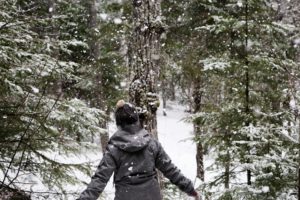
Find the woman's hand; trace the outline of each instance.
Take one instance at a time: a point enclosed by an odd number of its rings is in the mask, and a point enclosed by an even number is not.
[[[188,195],[190,195],[190,196],[194,197],[195,200],[201,200],[201,198],[199,194],[195,191],[194,191]]]

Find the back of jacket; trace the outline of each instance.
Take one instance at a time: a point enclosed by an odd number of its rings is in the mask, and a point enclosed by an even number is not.
[[[154,146],[155,148],[155,143],[153,139],[151,139],[148,145],[144,149],[134,152],[127,152],[119,149],[113,150],[112,154],[115,158],[116,162],[116,168],[114,177],[114,181],[116,185],[121,184],[138,184],[146,181],[152,178],[156,178],[155,157],[155,151]]]
[[[115,200],[136,200],[140,199],[149,200],[160,200],[161,198],[159,185],[157,179],[157,174],[156,169],[160,170],[171,182],[179,187],[183,191],[189,194],[195,190],[190,180],[186,178],[181,174],[179,169],[172,163],[170,158],[163,149],[160,143],[155,139],[145,130],[141,128],[137,123],[129,126],[120,128],[111,138],[106,151],[91,182],[86,190],[81,195],[79,199],[82,200],[93,200],[98,198],[99,194],[103,191],[106,184],[113,172],[114,172],[114,181],[116,188]]]

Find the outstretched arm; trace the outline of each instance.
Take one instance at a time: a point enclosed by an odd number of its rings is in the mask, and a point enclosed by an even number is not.
[[[157,151],[158,149],[157,154],[155,160],[155,164],[158,169],[162,172],[164,176],[168,178],[171,182],[172,183],[179,187],[179,189],[191,196],[198,197],[198,195],[194,188],[194,187],[191,181],[183,175],[180,171],[172,162],[170,158],[164,150],[160,143],[158,141],[154,141],[156,142]]]
[[[76,200],[96,200],[102,192],[115,169],[116,168],[116,164],[114,159],[108,148],[107,149],[95,173],[92,177],[91,181],[87,187],[88,188],[84,191],[83,191],[79,198]]]

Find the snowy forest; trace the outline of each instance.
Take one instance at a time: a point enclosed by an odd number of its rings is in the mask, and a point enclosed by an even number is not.
[[[0,0],[0,200],[75,200],[86,187],[100,160],[110,137],[117,128],[114,121],[115,104],[120,98],[138,107],[144,127],[160,141],[177,165],[194,183],[203,200],[300,200],[300,0],[79,0]],[[161,176],[160,185],[164,200],[185,200],[190,198]],[[114,198],[113,184],[111,179],[99,199],[110,200]]]

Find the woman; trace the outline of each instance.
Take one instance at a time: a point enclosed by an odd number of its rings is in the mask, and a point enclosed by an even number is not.
[[[181,174],[179,169],[173,164],[159,142],[150,135],[146,130],[141,127],[138,114],[135,108],[130,104],[121,100],[118,101],[115,113],[116,123],[118,127],[117,131],[110,139],[107,148],[95,174],[94,174],[90,183],[85,191],[80,196],[78,200],[96,200],[102,192],[111,176],[114,172],[114,182],[116,190],[115,195],[115,200],[161,200],[160,188],[159,186],[156,169],[160,170],[163,174],[166,177],[183,191],[197,200],[199,197],[193,186],[192,182]]]

